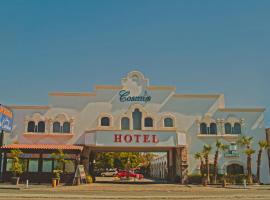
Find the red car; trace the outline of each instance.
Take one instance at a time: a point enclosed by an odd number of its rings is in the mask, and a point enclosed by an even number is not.
[[[117,175],[119,178],[123,178],[128,177],[128,176],[133,178],[142,179],[143,178],[143,174],[135,173],[131,171],[129,171],[129,174],[127,171],[123,170],[120,171],[120,169],[117,174]]]

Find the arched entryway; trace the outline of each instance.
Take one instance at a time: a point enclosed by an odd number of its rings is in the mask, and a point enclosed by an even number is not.
[[[226,167],[226,170],[227,174],[234,174],[232,175],[240,174],[244,174],[244,167],[242,165],[235,163],[233,163],[231,164]]]

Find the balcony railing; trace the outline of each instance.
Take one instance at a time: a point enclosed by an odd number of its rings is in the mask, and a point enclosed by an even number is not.
[[[239,152],[235,151],[229,151],[231,152],[226,152],[224,153],[224,157],[239,157],[240,156]]]

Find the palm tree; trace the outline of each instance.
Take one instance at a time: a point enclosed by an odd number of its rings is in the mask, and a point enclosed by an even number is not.
[[[251,150],[251,145],[253,137],[243,136],[238,140],[238,144],[239,144],[246,147],[245,151],[243,152],[246,154],[247,158],[247,179],[249,183],[252,183],[252,172],[251,165],[252,167],[251,161],[252,161],[251,157],[255,152],[252,148]]]
[[[255,152],[255,150],[254,150],[250,148],[245,150],[245,154],[247,155],[247,177],[248,183],[252,183],[252,175],[251,166],[252,154],[256,153]]]
[[[209,161],[209,153],[210,153],[212,149],[211,145],[205,145],[204,144],[202,153],[205,160],[206,171],[207,179],[207,183],[211,182],[210,181],[210,176]]]
[[[220,150],[224,151],[224,150],[228,149],[228,145],[222,144],[218,139],[216,142],[216,150],[214,158],[214,181],[215,185],[217,181],[218,167],[218,158]]]
[[[257,170],[256,179],[259,184],[260,182],[260,174],[261,158],[263,150],[268,149],[269,147],[269,146],[266,140],[261,140],[260,142],[259,140],[259,144],[258,142],[260,148],[259,149],[257,160]]]
[[[200,160],[200,171],[202,178],[204,176],[203,169],[204,168],[203,155],[201,152],[197,152],[194,156],[194,157],[196,160]]]

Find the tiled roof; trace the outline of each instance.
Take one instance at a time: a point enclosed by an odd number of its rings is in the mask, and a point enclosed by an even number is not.
[[[2,145],[1,149],[32,149],[49,150],[59,149],[64,150],[78,150],[82,151],[83,149],[83,147],[81,146],[72,145],[60,144],[11,144],[3,146]]]

